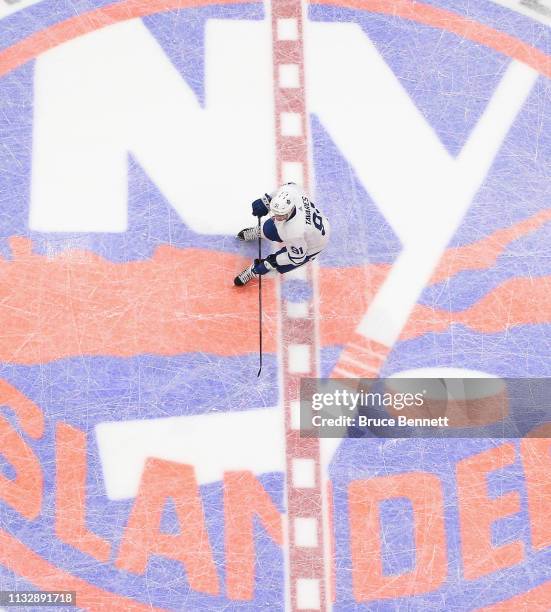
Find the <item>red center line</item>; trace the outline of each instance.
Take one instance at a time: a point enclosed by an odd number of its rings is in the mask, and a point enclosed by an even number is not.
[[[325,609],[327,597],[322,558],[323,532],[321,525],[321,481],[319,447],[317,439],[301,439],[293,425],[301,375],[317,376],[318,345],[315,324],[315,303],[310,299],[303,316],[291,315],[286,302],[281,300],[282,332],[282,355],[287,454],[291,599],[293,609],[298,609],[301,597],[312,597],[316,594],[314,582],[318,583],[319,604],[309,609]],[[274,44],[274,82],[276,97],[276,138],[279,182],[289,180],[298,167],[302,169],[302,184],[308,185],[308,157],[307,120],[305,100],[302,30],[302,8],[299,0],[273,0],[272,17]],[[0,76],[5,75],[46,51],[75,38],[117,23],[161,12],[213,5],[245,4],[251,0],[126,0],[69,19],[36,33],[0,52]],[[320,0],[322,4],[392,15],[454,33],[461,37],[486,46],[532,67],[551,79],[551,58],[541,51],[507,34],[447,11],[409,0]],[[75,587],[93,599],[107,597],[107,609],[144,609],[140,605],[93,587],[60,571],[53,571],[53,567],[7,534],[2,533],[4,555],[0,562],[39,586],[71,589]],[[315,546],[302,546],[295,540],[294,519],[317,519],[317,541]],[[312,486],[294,486],[295,460],[314,461]],[[282,113],[300,114],[301,136],[283,134],[288,116],[282,120]],[[307,372],[301,371],[300,359],[305,346],[309,363]],[[315,287],[315,271],[307,269],[305,280]],[[298,65],[298,87],[291,87],[294,71],[292,65]],[[292,19],[296,21],[298,37],[292,38]],[[45,583],[43,577],[46,573],[52,578]],[[524,600],[528,593],[518,597]]]
[[[298,423],[300,381],[303,376],[317,377],[319,357],[319,344],[317,339],[314,303],[312,297],[297,304],[285,301],[283,288],[297,278],[314,288],[314,270],[311,263],[280,277],[280,317],[281,327],[280,359],[285,428],[286,457],[287,537],[287,564],[286,587],[291,610],[322,610],[326,609],[327,593],[325,578],[324,535],[321,493],[322,487],[319,440],[312,438],[301,438]],[[274,82],[277,174],[279,184],[292,181],[302,185],[308,190],[309,183],[308,126],[304,80],[303,17],[301,0],[272,0],[273,78]]]

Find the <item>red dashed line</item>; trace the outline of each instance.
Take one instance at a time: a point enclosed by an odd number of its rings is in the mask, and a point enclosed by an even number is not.
[[[317,377],[319,347],[316,325],[315,297],[300,304],[290,303],[281,297],[281,335],[283,396],[285,412],[288,535],[287,544],[289,600],[292,610],[326,610],[327,588],[325,581],[324,536],[321,492],[322,488],[319,439],[300,437],[299,410],[300,379],[304,376]],[[278,184],[293,181],[301,184],[308,190],[309,183],[308,124],[305,98],[302,6],[300,0],[272,0],[272,26],[277,169]],[[314,295],[316,270],[311,263],[281,277],[281,285],[299,279],[310,284]]]

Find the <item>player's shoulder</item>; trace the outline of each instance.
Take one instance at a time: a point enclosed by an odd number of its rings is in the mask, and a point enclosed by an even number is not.
[[[282,238],[287,241],[298,240],[303,238],[305,229],[304,210],[301,205],[296,209],[292,217],[283,223],[283,227]]]

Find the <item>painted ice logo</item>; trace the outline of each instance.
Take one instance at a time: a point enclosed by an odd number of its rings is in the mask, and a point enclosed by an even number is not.
[[[250,377],[257,340],[250,293],[234,294],[229,281],[244,255],[229,237],[248,219],[247,203],[277,181],[274,140],[284,137],[294,142],[283,162],[287,180],[302,178],[292,156],[304,135],[293,106],[274,117],[273,85],[290,93],[306,84],[317,198],[337,232],[319,272],[321,372],[367,374],[443,366],[502,375],[551,375],[542,349],[549,338],[549,272],[541,251],[548,239],[550,215],[545,197],[549,177],[549,49],[542,46],[548,30],[487,2],[475,21],[461,14],[461,2],[432,4],[369,2],[347,6],[342,14],[329,5],[312,6],[304,28],[305,72],[292,54],[272,72],[272,45],[290,45],[299,35],[288,15],[272,27],[259,4],[197,8],[182,2],[96,4],[91,16],[44,1],[12,14],[3,34],[0,67],[1,192],[4,196],[1,320],[6,331],[0,343],[4,416],[0,491],[2,522],[0,561],[5,582],[21,579],[39,587],[77,589],[83,608],[150,609],[284,608],[285,559],[283,529],[285,454],[277,378],[277,305],[273,282],[266,286],[267,376],[251,397]],[[402,441],[391,447],[375,441],[342,445],[332,464],[335,603],[344,608],[386,599],[390,610],[404,604],[424,610],[452,601],[463,609],[492,604],[521,593],[525,604],[546,596],[548,532],[536,502],[546,484],[547,448],[544,441],[502,444],[474,440],[465,445]],[[283,289],[289,317],[299,315],[311,288],[299,279]],[[507,472],[512,489],[504,494],[491,488],[496,469]],[[317,531],[303,522],[298,547],[314,547]],[[311,487],[311,474],[306,465],[292,475],[303,488]]]

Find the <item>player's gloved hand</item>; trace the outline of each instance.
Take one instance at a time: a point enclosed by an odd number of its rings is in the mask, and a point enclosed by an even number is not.
[[[277,268],[276,258],[276,254],[272,254],[264,259],[255,259],[253,270],[255,274],[262,275],[266,274],[270,271]]]
[[[267,193],[263,197],[256,200],[252,203],[252,213],[254,216],[261,217],[267,215],[269,211],[269,203],[271,198]]]

